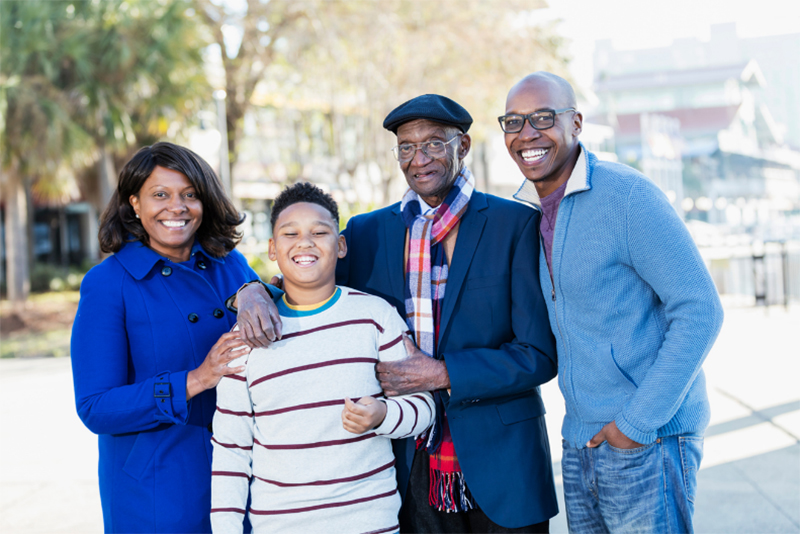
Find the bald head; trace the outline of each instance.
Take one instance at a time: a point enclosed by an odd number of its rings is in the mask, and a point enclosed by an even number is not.
[[[536,91],[547,90],[555,99],[553,106],[559,108],[577,107],[576,95],[572,87],[568,81],[561,77],[551,73],[543,71],[539,71],[528,75],[511,88],[508,95],[508,100],[519,91],[528,90]]]
[[[582,130],[582,115],[577,109],[575,92],[566,80],[551,73],[537,72],[525,77],[510,90],[507,98],[505,116],[501,118],[501,125],[510,115],[516,120],[511,132],[505,130],[505,142],[509,152],[526,178],[534,184],[540,197],[546,196],[568,180],[580,154],[578,137]],[[520,124],[521,129],[514,131]]]

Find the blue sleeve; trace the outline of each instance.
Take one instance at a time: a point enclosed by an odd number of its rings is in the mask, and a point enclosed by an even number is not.
[[[342,286],[350,286],[349,273],[350,259],[352,256],[352,249],[353,245],[352,236],[352,226],[354,223],[355,218],[351,218],[348,222],[345,228],[340,235],[344,236],[348,251],[344,258],[338,260],[336,268],[336,284]]]
[[[642,181],[632,188],[628,201],[627,227],[630,262],[640,277],[651,286],[663,304],[667,323],[667,331],[655,361],[633,395],[628,400],[615,420],[620,431],[632,440],[641,443],[655,442],[657,429],[669,422],[677,411],[700,370],[701,366],[720,330],[723,318],[723,311],[718,293],[702,258],[685,225],[661,191],[651,183]]]
[[[132,384],[128,376],[133,372],[126,328],[126,304],[122,289],[126,273],[107,273],[110,269],[104,269],[101,274],[97,271],[88,273],[82,283],[79,307],[73,326],[71,341],[71,355],[77,412],[84,424],[93,432],[99,434],[115,434],[141,431],[153,428],[163,423],[185,424],[188,418],[190,407],[186,400],[186,369],[164,369],[150,377]]]
[[[547,310],[539,282],[539,244],[537,216],[531,216],[521,234],[514,253],[511,270],[510,297],[513,339],[497,348],[474,348],[446,352],[444,356],[451,384],[450,403],[465,404],[483,399],[507,396],[525,392],[551,380],[557,374],[557,362],[555,341],[551,331]]]

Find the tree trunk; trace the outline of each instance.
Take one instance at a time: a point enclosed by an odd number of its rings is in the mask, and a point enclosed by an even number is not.
[[[27,227],[27,202],[25,188],[20,175],[12,169],[7,175],[6,187],[4,196],[6,205],[5,218],[6,277],[8,299],[14,302],[24,302],[28,297],[30,290],[30,277],[28,255],[29,245]]]
[[[113,155],[102,143],[99,147],[101,156],[98,162],[99,167],[98,169],[99,193],[98,206],[100,214],[104,211],[117,187],[117,175],[114,162]]]

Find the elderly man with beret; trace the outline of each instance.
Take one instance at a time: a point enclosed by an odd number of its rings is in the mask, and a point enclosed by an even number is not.
[[[555,376],[557,367],[555,346],[539,281],[539,214],[523,205],[474,190],[475,180],[464,162],[472,144],[468,131],[473,119],[462,106],[443,96],[427,94],[404,103],[387,115],[383,126],[398,137],[394,152],[409,188],[399,203],[350,219],[344,233],[349,251],[337,266],[337,283],[385,298],[406,318],[416,344],[406,338],[407,360],[378,364],[376,371],[387,396],[432,391],[437,403],[437,419],[426,436],[395,441],[398,488],[404,498],[399,521],[403,532],[548,532],[550,518],[558,513],[542,401],[538,387]],[[269,306],[260,287],[253,287],[241,301],[246,331],[258,332],[268,320]]]

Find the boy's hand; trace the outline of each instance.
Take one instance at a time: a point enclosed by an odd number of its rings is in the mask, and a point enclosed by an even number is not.
[[[345,406],[342,412],[342,421],[344,429],[355,434],[361,434],[377,427],[382,423],[386,415],[387,409],[385,403],[369,396],[360,398],[357,403],[353,403],[349,398],[345,398]]]

